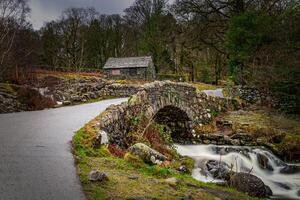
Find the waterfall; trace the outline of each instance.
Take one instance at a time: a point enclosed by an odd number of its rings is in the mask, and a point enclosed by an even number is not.
[[[184,156],[189,156],[195,160],[195,168],[193,169],[192,176],[196,179],[205,182],[224,182],[224,180],[215,178],[210,172],[207,167],[208,161],[212,162],[223,163],[223,167],[231,170],[234,172],[243,172],[250,173],[258,177],[268,186],[269,186],[273,193],[272,199],[300,199],[300,172],[296,170],[293,172],[285,172],[290,166],[282,161],[270,152],[261,148],[253,147],[228,146],[206,145],[176,145],[178,153]]]

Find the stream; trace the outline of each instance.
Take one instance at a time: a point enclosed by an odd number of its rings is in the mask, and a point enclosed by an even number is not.
[[[216,179],[210,172],[207,167],[209,162],[221,163],[230,170],[234,172],[241,172],[250,173],[258,177],[263,181],[265,185],[269,186],[273,193],[272,199],[285,199],[289,200],[300,199],[300,178],[299,165],[297,169],[291,169],[290,165],[286,164],[270,152],[266,150],[256,147],[225,146],[211,145],[176,145],[178,153],[184,156],[189,156],[195,160],[195,167],[192,172],[192,176],[196,179],[205,182],[212,182],[219,183],[224,181],[220,179]],[[262,159],[264,162],[264,166],[262,166]]]

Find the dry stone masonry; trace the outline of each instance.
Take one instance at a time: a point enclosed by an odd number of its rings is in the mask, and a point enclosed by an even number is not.
[[[197,92],[195,87],[193,85],[185,83],[176,83],[168,81],[160,82],[156,81],[142,86],[137,93],[129,98],[128,102],[109,107],[105,112],[101,114],[98,125],[99,130],[104,131],[108,134],[109,142],[123,146],[124,144],[124,139],[130,131],[128,120],[141,115],[158,122],[165,122],[169,125],[173,125],[175,129],[181,126],[175,123],[179,121],[189,135],[185,137],[192,137],[193,133],[192,128],[198,125],[209,123],[215,114],[221,112],[239,107],[239,103],[234,99],[209,96],[202,92]],[[101,144],[101,141],[95,141],[95,144]],[[180,137],[180,135],[174,135],[174,137]],[[101,139],[101,136],[96,138]]]

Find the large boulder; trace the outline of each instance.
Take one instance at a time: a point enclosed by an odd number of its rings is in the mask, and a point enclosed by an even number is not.
[[[270,188],[269,188],[265,185],[261,179],[251,174],[247,173],[240,172],[233,175],[230,179],[230,185],[238,190],[242,192],[244,192],[251,196],[256,197],[264,198],[269,196],[272,195],[271,192]]]
[[[138,143],[136,144],[135,144],[128,149],[130,153],[137,156],[142,159],[145,163],[156,164],[160,164],[167,159],[166,156],[163,155],[157,151],[153,149],[142,143]]]

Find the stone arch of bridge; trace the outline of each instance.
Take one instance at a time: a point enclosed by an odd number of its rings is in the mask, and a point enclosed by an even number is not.
[[[188,138],[192,137],[191,131],[192,129],[192,118],[191,111],[187,111],[187,109],[181,108],[175,105],[166,105],[157,110],[153,117],[154,122],[158,123],[159,124],[165,125],[169,128],[171,132],[171,136],[174,142],[179,143],[184,143],[185,139],[187,142]]]

